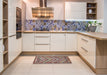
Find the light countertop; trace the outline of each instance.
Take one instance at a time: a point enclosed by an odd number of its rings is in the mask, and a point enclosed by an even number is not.
[[[70,31],[23,31],[23,33],[75,33],[87,36],[94,38],[98,40],[107,40],[107,33],[94,32],[82,32]]]

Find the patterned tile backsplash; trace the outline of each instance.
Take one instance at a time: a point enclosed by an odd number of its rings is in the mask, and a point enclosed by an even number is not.
[[[88,21],[72,21],[58,20],[26,20],[25,30],[29,30],[38,31],[47,31],[56,30],[69,31],[86,31],[86,26],[88,23]]]

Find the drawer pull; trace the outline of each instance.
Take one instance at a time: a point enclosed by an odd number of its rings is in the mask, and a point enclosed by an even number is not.
[[[51,45],[49,44],[35,44],[38,45]]]
[[[50,36],[36,36],[34,37],[41,38],[48,38]]]
[[[83,41],[87,42],[89,41],[83,38],[82,39]]]
[[[15,34],[8,37],[13,37],[17,35]]]
[[[81,49],[82,49],[87,52],[89,51],[84,48],[82,46]]]

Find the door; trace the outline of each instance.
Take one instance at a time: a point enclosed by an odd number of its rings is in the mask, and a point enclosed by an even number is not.
[[[9,63],[10,63],[16,58],[18,54],[17,53],[17,46],[16,48],[17,45],[16,40],[16,36],[11,36],[13,37],[9,37],[9,42],[8,40],[9,44],[8,43],[9,47],[8,46],[9,50],[8,48],[9,56]]]
[[[66,34],[66,51],[77,51],[77,38],[76,34]]]
[[[65,19],[86,19],[86,2],[65,2]]]
[[[20,39],[16,39],[17,43],[17,53],[19,54],[22,50],[22,38],[18,38]]]
[[[34,37],[34,33],[24,33],[23,36],[23,51],[35,51],[34,42],[35,42]]]
[[[15,1],[17,0],[8,0],[8,6],[9,4],[8,9],[8,17],[9,15],[8,20],[8,36],[11,36],[16,34],[16,5]]]
[[[55,33],[51,34],[51,51],[65,51],[65,34],[63,33]]]
[[[3,69],[3,50],[1,49],[3,49],[2,45],[3,47],[2,42],[2,40],[0,40],[0,73]]]

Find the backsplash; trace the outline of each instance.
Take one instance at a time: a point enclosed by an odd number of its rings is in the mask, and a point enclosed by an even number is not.
[[[88,21],[72,21],[58,20],[26,20],[25,30],[29,30],[40,31],[47,31],[56,30],[69,31],[86,31],[86,26],[88,23]]]

